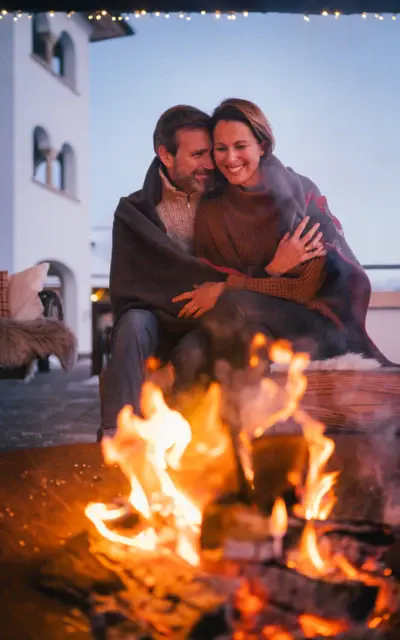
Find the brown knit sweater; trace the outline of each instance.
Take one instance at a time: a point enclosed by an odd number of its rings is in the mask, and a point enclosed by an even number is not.
[[[229,267],[237,272],[228,276],[226,283],[228,288],[245,289],[293,301],[318,311],[338,323],[338,319],[325,304],[315,299],[316,295],[326,278],[326,270],[325,257],[315,258],[282,277],[270,277],[264,270],[273,257],[284,232],[281,228],[279,213],[272,198],[264,193],[248,191],[229,185],[220,197],[205,200],[200,203],[195,222],[194,252],[196,256],[203,258],[219,267]]]

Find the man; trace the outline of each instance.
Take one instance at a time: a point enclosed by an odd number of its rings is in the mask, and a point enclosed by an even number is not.
[[[171,348],[193,324],[178,318],[180,307],[171,301],[174,296],[208,280],[226,279],[220,274],[191,256],[194,221],[197,205],[202,194],[209,186],[213,177],[212,142],[209,130],[209,116],[196,108],[188,106],[174,106],[161,116],[155,128],[153,140],[156,157],[149,169],[142,189],[126,198],[122,198],[115,212],[110,280],[110,296],[115,319],[110,358],[102,386],[102,430],[115,430],[118,412],[127,404],[132,404],[136,413],[140,412],[140,394],[148,358],[156,353],[168,333]]]

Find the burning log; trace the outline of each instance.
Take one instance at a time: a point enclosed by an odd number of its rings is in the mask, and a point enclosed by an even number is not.
[[[82,534],[70,540],[62,550],[44,562],[35,578],[35,587],[48,594],[55,594],[66,602],[72,602],[88,614],[95,638],[106,637],[108,627],[117,625],[121,638],[143,637],[147,634],[156,640],[160,640],[167,635],[174,638],[205,637],[192,634],[192,630],[208,616],[219,616],[218,611],[225,598],[224,594],[218,593],[208,581],[195,569],[173,554],[163,555],[135,551],[101,538],[93,530],[90,535]],[[126,628],[126,635],[119,629]]]
[[[319,542],[331,555],[337,553],[341,554],[353,565],[360,568],[366,560],[377,563],[394,543],[395,539],[390,527],[383,524],[366,521],[355,522],[328,520],[322,521],[314,520],[313,525],[317,533]],[[294,517],[289,517],[289,528],[292,540],[297,541],[303,532],[307,522]]]
[[[324,618],[348,621],[352,623],[364,623],[374,608],[378,593],[378,588],[356,581],[346,581],[336,582],[308,577],[290,568],[274,564],[269,566],[264,566],[261,572],[260,579],[268,591],[271,602],[284,608],[293,610],[298,613],[307,613]]]
[[[56,593],[85,609],[89,606],[91,594],[98,590],[102,593],[112,594],[122,589],[123,584],[116,574],[101,564],[97,558],[89,552],[89,535],[85,532],[76,536],[69,541],[67,546],[58,553],[46,560],[40,568],[38,575],[34,578],[34,585],[40,590],[47,592]]]
[[[392,529],[389,525],[368,520],[345,520],[327,519],[325,520],[314,520],[314,525],[317,530],[327,531],[331,531],[335,533],[353,536],[369,542],[374,545],[381,546],[390,546],[395,540]],[[289,526],[296,527],[304,527],[305,521],[300,518],[289,516]]]

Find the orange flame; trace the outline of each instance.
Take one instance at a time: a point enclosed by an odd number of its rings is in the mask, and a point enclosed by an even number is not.
[[[260,436],[270,427],[280,421],[285,421],[292,416],[301,425],[309,450],[309,466],[301,504],[297,506],[296,513],[308,521],[328,519],[336,500],[332,490],[338,476],[338,472],[324,473],[324,469],[334,450],[334,442],[323,434],[325,429],[323,424],[311,418],[306,412],[298,407],[307,387],[307,379],[304,373],[309,363],[309,355],[301,353],[294,354],[289,343],[281,339],[270,346],[270,357],[275,363],[288,366],[288,375],[285,390],[285,401],[283,407],[277,410],[262,421],[255,433],[256,438]],[[329,563],[325,562],[318,550],[317,536],[314,528],[311,524],[304,529],[300,556],[294,565],[300,571],[300,564],[317,573],[328,573],[331,569]],[[268,384],[268,380],[262,381]]]
[[[146,363],[146,367],[147,371],[152,372],[157,371],[161,366],[161,361],[157,358],[153,356],[151,356],[147,359]]]
[[[110,530],[106,523],[121,516],[121,509],[109,509],[103,504],[88,504],[85,513],[103,536],[113,541],[147,550],[154,550],[160,542],[153,522],[155,514],[173,518],[176,537],[176,552],[190,564],[197,565],[199,560],[196,548],[201,520],[201,513],[197,506],[176,487],[168,472],[168,467],[178,470],[181,458],[191,440],[191,429],[189,424],[180,413],[172,410],[166,405],[161,390],[148,381],[143,385],[142,398],[144,420],[133,414],[131,407],[125,407],[118,416],[118,429],[114,438],[105,438],[102,443],[104,458],[107,464],[118,464],[131,483],[130,503],[143,517],[149,524],[146,530],[130,538],[118,534]]]
[[[251,344],[250,349],[249,366],[252,368],[256,368],[260,363],[259,351],[263,348],[267,346],[267,339],[265,335],[261,333],[257,333],[253,338]]]
[[[267,605],[267,596],[265,588],[256,578],[249,578],[247,579],[242,579],[240,584],[233,597],[233,612],[229,606],[227,613],[227,621],[232,630],[231,636],[233,640],[245,640],[258,637],[255,632],[258,625],[258,618]]]
[[[293,635],[281,627],[276,625],[269,625],[264,627],[262,631],[262,638],[265,638],[267,640],[294,640]]]
[[[283,539],[287,532],[288,524],[288,517],[285,503],[282,498],[278,497],[275,502],[272,511],[269,525],[270,533],[273,538],[273,550],[275,558],[281,558],[283,554]]]
[[[254,437],[261,437],[267,429],[279,422],[284,422],[294,415],[303,396],[307,387],[307,380],[303,373],[307,367],[309,362],[309,355],[301,353],[294,354],[288,342],[283,340],[279,340],[271,345],[269,353],[271,360],[277,364],[289,365],[287,382],[285,388],[285,399],[284,406],[261,420],[259,427],[255,430]],[[272,381],[265,379],[261,381],[261,387],[268,391]]]
[[[334,485],[338,476],[338,472],[334,472],[323,474],[323,470],[330,458],[335,448],[334,441],[326,437],[323,432],[325,428],[323,424],[310,418],[303,410],[296,411],[296,418],[302,426],[304,435],[309,447],[309,465],[303,503],[303,516],[308,520],[318,519],[323,520],[327,519],[335,503],[335,498],[330,492]]]
[[[286,535],[288,526],[288,516],[286,507],[285,503],[283,499],[279,497],[275,502],[272,510],[270,522],[270,534],[275,537],[275,536],[282,537]]]
[[[299,615],[299,623],[305,636],[308,638],[313,638],[316,636],[321,637],[336,637],[337,635],[347,631],[349,627],[346,622],[337,620],[330,620],[316,616],[307,614]]]

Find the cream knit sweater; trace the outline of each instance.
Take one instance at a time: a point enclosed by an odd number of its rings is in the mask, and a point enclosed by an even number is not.
[[[192,253],[193,249],[194,222],[198,204],[202,193],[195,192],[189,195],[186,193],[175,188],[168,179],[164,172],[160,169],[159,173],[162,181],[162,199],[157,208],[157,212],[166,228],[167,235],[177,243],[182,249],[188,253]]]

